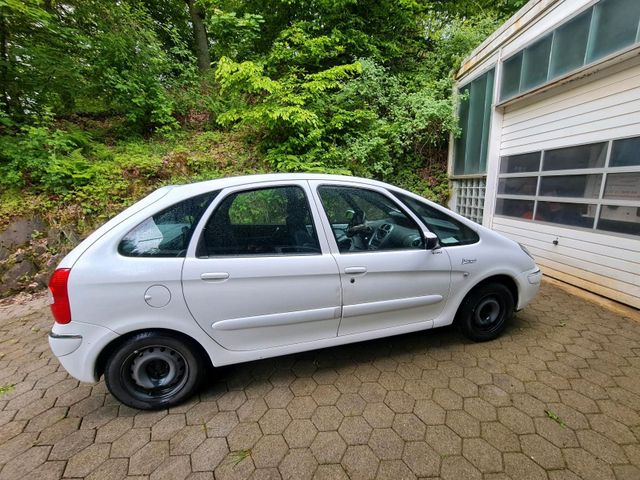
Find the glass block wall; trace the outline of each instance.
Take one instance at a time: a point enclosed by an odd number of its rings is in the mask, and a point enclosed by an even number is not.
[[[454,208],[456,212],[465,217],[480,224],[482,223],[484,207],[485,191],[486,181],[484,177],[461,179],[452,181],[454,194]]]
[[[595,62],[613,53],[640,42],[640,0],[601,0],[589,8],[570,19],[548,34],[510,57],[504,61],[500,86],[500,100],[504,101],[554,80],[572,71]]]

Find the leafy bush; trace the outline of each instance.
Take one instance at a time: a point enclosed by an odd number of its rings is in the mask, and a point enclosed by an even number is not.
[[[412,171],[423,164],[432,150],[442,149],[450,132],[455,131],[456,126],[451,99],[441,93],[446,90],[441,83],[432,81],[427,77],[408,80],[369,59],[362,59],[354,63],[332,67],[312,74],[293,73],[279,79],[271,78],[264,74],[265,68],[254,62],[236,63],[224,57],[219,63],[216,74],[223,92],[236,99],[238,106],[221,115],[218,120],[224,125],[234,125],[260,131],[259,144],[267,159],[276,171],[308,171],[352,174],[383,179],[389,179],[404,170]]]

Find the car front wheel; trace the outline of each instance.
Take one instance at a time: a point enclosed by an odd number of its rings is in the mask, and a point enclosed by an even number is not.
[[[458,313],[457,324],[464,335],[470,339],[477,342],[492,340],[496,338],[504,331],[507,322],[511,319],[514,309],[514,300],[510,291],[504,284],[492,283],[478,287],[470,292],[464,300]]]
[[[201,382],[205,369],[204,363],[194,346],[178,337],[162,332],[149,331],[136,334],[124,341],[108,358],[105,370],[105,381],[108,389],[119,401],[128,406],[144,410],[165,408],[178,404],[193,394]]]

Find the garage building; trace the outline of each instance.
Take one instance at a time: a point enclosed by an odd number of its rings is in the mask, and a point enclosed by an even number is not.
[[[547,275],[640,309],[640,0],[532,0],[474,51],[464,62],[457,76],[461,136],[452,139],[449,158],[449,169],[453,191],[450,207],[465,216],[504,234],[526,246]]]

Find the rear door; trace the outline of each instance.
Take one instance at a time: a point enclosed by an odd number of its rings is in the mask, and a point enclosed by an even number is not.
[[[214,201],[198,228],[184,264],[182,279],[185,299],[192,314],[203,330],[222,346],[230,350],[254,350],[335,337],[339,325],[341,301],[340,281],[336,263],[330,252],[325,236],[317,234],[318,211],[310,206],[308,183],[303,182],[280,182],[225,189]]]

